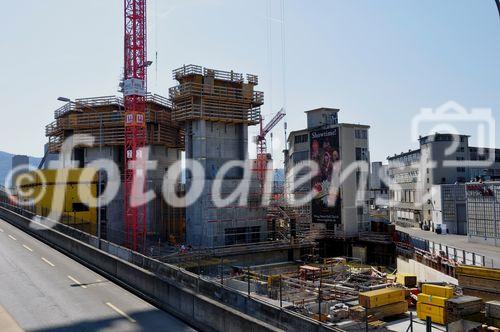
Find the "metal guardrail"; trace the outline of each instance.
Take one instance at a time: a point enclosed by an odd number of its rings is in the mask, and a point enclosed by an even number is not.
[[[179,79],[186,76],[193,75],[202,75],[203,73],[203,67],[197,65],[189,64],[190,65],[185,65],[172,71],[173,77],[175,79]]]
[[[187,76],[194,75],[202,75],[212,77],[215,79],[233,82],[242,83],[244,82],[244,74],[231,71],[226,71],[207,68],[203,68],[202,66],[191,64],[185,65],[172,71],[173,79],[179,80]],[[254,85],[258,85],[258,75],[248,74],[246,76],[247,82]]]
[[[237,73],[233,71],[225,71],[212,69],[204,68],[204,75],[207,76],[213,76],[215,80],[216,79],[229,81],[234,82],[243,82],[243,74],[241,73]]]
[[[62,106],[54,111],[55,120],[71,112],[78,110],[91,110],[94,108],[114,105],[119,107],[124,108],[124,103],[122,97],[114,96],[104,96],[100,97],[79,98],[72,102],[67,103]],[[173,107],[172,101],[165,97],[157,94],[147,93],[146,96],[146,102],[156,103],[170,109]]]
[[[405,250],[417,249],[423,252],[426,252],[432,255],[442,255],[454,261],[459,264],[482,266],[486,266],[489,259],[485,256],[459,248],[439,243],[406,233],[401,231],[397,231],[398,236],[401,241],[400,243],[405,244]]]

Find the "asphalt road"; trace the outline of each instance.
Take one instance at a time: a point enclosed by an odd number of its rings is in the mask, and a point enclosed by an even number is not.
[[[194,331],[191,327],[167,313],[153,306],[103,277],[32,237],[4,221],[0,219],[0,330],[21,331],[151,331]]]

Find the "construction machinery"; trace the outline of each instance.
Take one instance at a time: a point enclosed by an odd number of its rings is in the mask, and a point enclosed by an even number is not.
[[[144,249],[146,233],[146,205],[140,203],[140,197],[143,193],[146,173],[145,168],[146,162],[143,149],[146,145],[146,124],[145,117],[147,82],[147,57],[146,0],[124,0],[124,67],[123,88],[125,115],[124,127],[125,132],[124,157],[125,162],[124,167],[124,193],[125,245],[133,250]]]
[[[256,156],[256,167],[257,177],[261,183],[261,187],[263,188],[263,184],[265,180],[266,170],[267,172],[268,157],[267,148],[266,135],[270,133],[273,128],[285,117],[286,113],[283,107],[264,127],[264,119],[260,116],[260,129],[259,133],[256,138],[257,151]]]

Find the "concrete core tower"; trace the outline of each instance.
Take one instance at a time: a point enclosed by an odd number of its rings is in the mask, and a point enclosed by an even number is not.
[[[248,159],[248,126],[259,123],[260,108],[263,103],[263,92],[253,91],[258,82],[258,76],[246,74],[246,81],[241,73],[209,69],[193,65],[187,65],[173,71],[173,76],[180,84],[170,89],[170,97],[174,104],[172,119],[184,125],[186,134],[185,139],[186,159],[192,159],[201,163],[204,169],[205,185],[201,197],[193,204],[186,208],[186,242],[195,247],[211,247],[263,241],[267,239],[266,209],[260,206],[259,187],[255,180],[250,180],[250,190],[249,201],[246,206],[239,206],[234,203],[227,207],[221,208],[215,207],[211,195],[212,184],[219,169],[228,161],[243,161]],[[227,173],[222,183],[222,192],[223,196],[233,192],[243,178],[243,169],[235,167]],[[186,192],[190,188],[194,180],[190,174],[186,174]]]

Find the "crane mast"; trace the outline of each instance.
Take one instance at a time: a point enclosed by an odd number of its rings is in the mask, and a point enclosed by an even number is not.
[[[286,113],[283,107],[269,122],[265,127],[264,125],[262,116],[260,119],[260,129],[259,134],[256,141],[257,146],[256,163],[257,178],[261,183],[261,188],[263,188],[263,182],[265,181],[265,177],[267,169],[267,165],[268,161],[267,156],[267,144],[266,135],[285,117]]]
[[[124,196],[125,244],[133,250],[144,249],[146,230],[146,208],[144,204],[137,206],[131,204],[134,197],[142,194],[144,188],[133,188],[133,183],[145,183],[144,179],[146,175],[145,166],[146,162],[143,158],[141,149],[146,146],[146,126],[145,117],[147,84],[146,13],[146,0],[124,0],[124,78],[123,85],[125,116],[124,127],[125,134],[124,147]]]

